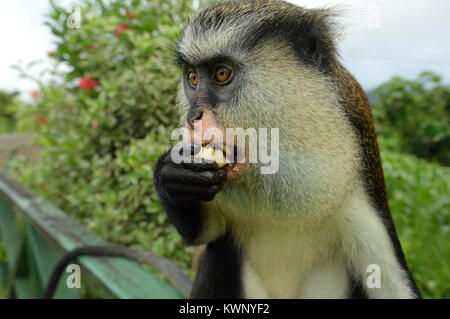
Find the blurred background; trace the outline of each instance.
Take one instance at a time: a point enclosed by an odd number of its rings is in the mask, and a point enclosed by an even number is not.
[[[113,243],[153,251],[169,258],[189,274],[193,251],[186,247],[167,219],[159,203],[152,184],[153,169],[158,157],[169,147],[170,133],[176,125],[175,97],[179,74],[171,51],[187,16],[203,3],[190,0],[91,0],[69,1],[25,0],[19,1],[5,0],[0,3],[0,27],[4,46],[0,53],[0,168],[26,187],[41,195],[105,239]],[[335,6],[341,12],[339,49],[342,62],[362,85],[370,99],[380,146],[392,213],[408,263],[421,291],[426,298],[450,298],[450,44],[448,37],[450,30],[450,2],[442,0],[425,1],[306,1],[296,0],[291,2],[307,7]],[[0,261],[6,260],[5,242],[0,241]]]

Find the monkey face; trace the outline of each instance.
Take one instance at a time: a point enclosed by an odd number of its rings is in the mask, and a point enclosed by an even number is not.
[[[233,182],[241,178],[248,170],[248,146],[236,144],[236,137],[226,129],[238,127],[232,119],[227,120],[224,116],[227,110],[238,109],[232,107],[245,81],[246,73],[243,68],[244,64],[237,58],[227,55],[215,55],[215,57],[194,61],[183,60],[181,64],[182,80],[179,95],[179,99],[183,115],[182,122],[190,133],[192,142],[201,145],[209,145],[224,153],[231,165],[226,165],[228,183]],[[217,130],[218,134],[207,134],[208,130]]]
[[[187,25],[177,44],[177,55],[180,63],[182,76],[178,99],[181,112],[182,125],[193,128],[196,120],[206,123],[207,127],[219,127],[222,132],[228,128],[257,129],[262,128],[279,130],[279,169],[275,174],[261,175],[261,162],[252,163],[237,174],[240,193],[245,190],[254,194],[267,194],[259,200],[264,207],[274,206],[274,210],[283,211],[307,210],[311,207],[323,206],[326,211],[343,192],[347,192],[358,171],[358,149],[354,133],[340,103],[341,98],[337,92],[334,78],[321,66],[331,62],[334,51],[324,49],[328,40],[323,40],[310,25],[295,25],[299,34],[287,29],[283,31],[291,37],[280,33],[276,26],[290,23],[276,23],[292,15],[301,24],[302,12],[290,7],[282,8],[279,1],[269,1],[266,8],[256,11],[251,11],[252,1],[237,1],[235,11],[222,13],[220,5],[198,12]],[[217,197],[232,196],[235,188],[226,188]],[[225,147],[228,155],[230,140],[226,140]],[[316,194],[333,194],[319,199]],[[297,44],[291,42],[295,37],[300,39]],[[249,142],[244,153],[248,156]],[[269,153],[272,145],[267,145]]]

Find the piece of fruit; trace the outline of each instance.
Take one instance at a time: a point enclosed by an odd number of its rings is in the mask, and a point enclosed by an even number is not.
[[[216,151],[213,147],[207,146],[202,146],[199,152],[192,157],[197,158],[201,158],[207,160],[213,161],[217,163],[219,168],[221,168],[225,166],[226,165],[232,163],[227,159],[226,159],[222,151],[218,150]]]

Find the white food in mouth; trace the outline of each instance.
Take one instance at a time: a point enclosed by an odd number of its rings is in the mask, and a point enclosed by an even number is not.
[[[219,168],[221,168],[228,164],[232,163],[226,158],[221,150],[215,150],[213,147],[209,146],[202,146],[199,152],[192,157],[197,158],[201,158],[207,160],[213,161],[217,163]]]

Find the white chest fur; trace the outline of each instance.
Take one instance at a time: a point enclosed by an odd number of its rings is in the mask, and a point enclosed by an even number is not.
[[[299,222],[291,221],[277,225],[269,225],[258,227],[252,224],[252,229],[245,233],[245,238],[240,237],[245,247],[242,281],[246,298],[345,298],[349,296],[349,278],[344,259],[339,253],[339,244],[332,216],[321,220],[313,219],[303,220],[300,226]]]
[[[271,223],[255,223],[239,230],[239,238],[244,254],[242,278],[245,298],[350,298],[351,276],[360,282],[369,298],[410,298],[415,297],[407,282],[406,273],[398,263],[388,234],[377,213],[372,207],[362,187],[355,190],[339,210],[328,216],[275,220]],[[366,286],[368,265],[377,264],[381,272],[381,287],[375,288]]]

